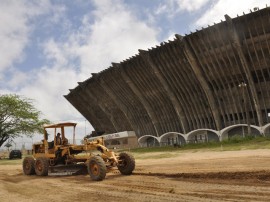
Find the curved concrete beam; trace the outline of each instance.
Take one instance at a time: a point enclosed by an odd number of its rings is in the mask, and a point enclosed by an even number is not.
[[[160,138],[152,135],[145,135],[141,137],[138,139],[139,146],[140,145],[145,144],[147,139],[149,138],[153,138],[157,140],[158,144],[160,144]]]
[[[234,128],[242,126],[249,126],[246,124],[235,124],[237,125],[232,125],[222,129],[223,130],[220,130],[221,135],[225,133]],[[253,128],[261,132],[262,131],[261,127],[255,125],[251,125],[250,124],[251,128]]]
[[[215,133],[218,137],[220,140],[221,135],[220,131],[217,131],[212,129],[208,129],[204,128],[206,129],[200,129],[194,130],[188,133],[186,137],[187,140],[190,140],[192,136],[199,132],[208,131]]]
[[[181,133],[177,132],[168,132],[166,133],[165,133],[158,138],[160,138],[160,142],[161,142],[163,141],[161,140],[167,136],[172,135],[170,134],[174,134],[182,136],[185,140],[186,141],[187,140],[185,135]]]
[[[270,127],[270,123],[269,123],[265,125],[264,125],[261,130],[263,131],[263,134],[265,134],[265,130],[269,128]]]
[[[259,125],[260,126],[262,126],[263,121],[262,120],[262,115],[261,108],[258,96],[253,78],[252,79],[251,69],[247,60],[245,56],[244,49],[241,41],[237,31],[233,20],[227,15],[225,15],[225,18],[228,25],[228,28],[231,33],[230,35],[232,43],[232,47],[236,50],[244,71],[248,82],[248,86],[247,87],[249,88],[252,95],[253,102],[255,107],[258,119]],[[250,112],[245,112],[248,113]]]
[[[141,56],[145,61],[153,70],[157,78],[163,86],[165,88],[167,95],[172,103],[175,110],[177,114],[179,121],[180,121],[183,132],[186,133],[187,131],[187,125],[183,110],[181,106],[177,101],[177,99],[174,93],[169,86],[166,80],[160,71],[159,67],[158,67],[154,64],[153,60],[148,52],[144,50],[140,50],[139,48],[139,52]]]
[[[152,107],[149,103],[145,98],[145,96],[143,96],[143,91],[142,91],[138,88],[130,77],[126,72],[126,70],[125,68],[121,68],[121,74],[126,83],[137,97],[143,105],[146,110],[148,114],[151,119],[153,125],[157,136],[159,136],[161,129],[160,131],[159,123],[157,117],[152,108]]]
[[[198,79],[199,82],[208,100],[208,103],[211,109],[214,119],[217,131],[221,129],[221,124],[219,116],[220,115],[218,106],[217,106],[215,97],[214,97],[213,93],[210,88],[204,75],[201,69],[200,59],[196,54],[196,50],[193,45],[192,38],[193,37],[186,37],[183,39],[180,35],[176,35],[176,38],[179,39],[180,44],[183,48],[187,61],[190,65]]]

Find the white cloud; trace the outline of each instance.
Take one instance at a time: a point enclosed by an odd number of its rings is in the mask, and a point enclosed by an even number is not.
[[[42,14],[46,10],[47,10],[49,5],[49,1],[44,0],[37,3],[33,3],[32,1],[22,0],[23,1],[9,0],[2,0],[0,6],[0,42],[1,40],[0,53],[1,57],[0,64],[0,77],[3,72],[14,64],[21,62],[24,58],[24,53],[23,51],[29,41],[29,34],[32,30],[32,26],[29,21],[31,19],[36,16]]]
[[[45,66],[37,70],[34,70],[28,74],[27,79],[28,80],[20,90],[15,92],[15,93],[34,100],[34,104],[36,108],[42,112],[42,118],[46,118],[54,123],[61,122],[65,122],[69,121],[77,123],[76,138],[79,140],[83,138],[86,130],[86,133],[90,133],[93,129],[93,128],[83,117],[63,96],[67,93],[68,89],[75,87],[79,78],[75,70],[67,66],[60,68],[59,66],[49,67]],[[17,143],[17,147],[20,149],[24,141],[26,148],[31,149],[32,142],[31,138],[23,137],[25,138],[18,138],[15,140]],[[37,134],[33,138],[34,142],[40,141],[43,135]],[[14,92],[6,91],[3,91],[3,93],[14,93]],[[67,137],[72,139],[72,136]],[[13,79],[16,80],[17,76]]]
[[[58,121],[66,119],[70,119],[79,116],[73,115],[74,111],[71,106],[68,102],[63,96],[67,89],[71,85],[75,86],[77,79],[78,79],[75,71],[70,68],[66,67],[61,69],[56,67],[52,68],[47,67],[43,67],[38,71],[32,73],[31,79],[28,84],[19,91],[19,93],[25,96],[36,100],[35,104],[38,109],[42,111],[45,117],[53,121]]]
[[[2,0],[0,8],[0,42],[1,40],[0,53],[1,57],[0,64],[0,72],[11,66],[14,62],[18,62],[22,59],[23,49],[27,43],[28,39],[27,37],[30,28],[27,25],[27,9],[24,5],[22,1],[18,2],[18,1],[3,1]]]
[[[75,86],[78,78],[75,71],[66,66],[68,58],[62,55],[60,50],[53,40],[49,40],[46,49],[49,52],[44,52],[49,61],[53,58],[57,58],[57,62],[53,61],[53,67],[43,66],[37,67],[28,72],[24,72],[15,66],[20,62],[22,62],[26,53],[25,48],[32,43],[31,39],[33,31],[38,24],[35,20],[41,15],[51,13],[45,26],[45,27],[52,26],[52,23],[61,23],[59,20],[64,17],[65,11],[63,6],[52,5],[49,0],[33,1],[23,1],[10,0],[6,1],[1,1],[0,8],[0,42],[1,40],[0,53],[1,57],[0,64],[0,73],[1,83],[5,83],[4,87],[0,86],[0,92],[4,94],[15,93],[35,100],[34,106],[43,113],[43,118],[47,118],[53,121],[57,121],[71,119],[81,119],[82,117],[65,99],[63,95],[68,91],[67,87]]]
[[[185,10],[190,12],[195,11],[199,9],[210,1],[211,0],[175,0],[176,4],[177,4],[179,9],[181,10]]]
[[[121,1],[104,1],[96,0],[94,3],[95,9],[93,13],[90,12],[82,17],[82,23],[79,29],[73,30],[68,27],[69,29],[59,37],[51,37],[42,43],[43,52],[42,53],[47,63],[42,66],[33,70],[27,74],[27,79],[19,70],[15,71],[19,73],[21,79],[16,81],[16,76],[10,81],[10,85],[21,85],[20,89],[13,88],[14,92],[36,100],[35,105],[38,109],[43,112],[44,116],[54,122],[72,120],[82,122],[83,118],[77,110],[62,96],[69,93],[68,89],[72,89],[76,86],[78,81],[82,81],[90,77],[90,73],[94,72],[98,72],[110,66],[112,62],[118,62],[132,56],[137,53],[138,49],[146,49],[157,44],[156,38],[158,33],[154,28],[150,27],[144,22],[139,20],[125,4]],[[62,19],[66,14],[66,9],[60,9],[61,11],[56,19]],[[30,26],[26,22],[22,25],[28,30]],[[83,123],[78,130],[83,131]],[[87,133],[93,129],[89,127]],[[29,37],[26,33],[25,38]]]
[[[31,39],[36,26],[41,26],[37,22],[38,17],[51,13],[47,18],[47,25],[41,25],[44,26],[52,26],[53,23],[57,23],[60,21],[61,17],[65,10],[65,6],[52,5],[50,0],[41,0],[37,1],[33,0],[23,0],[19,1],[13,0],[2,0],[0,6],[0,42],[1,40],[0,53],[1,57],[0,62],[0,85],[3,85],[10,90],[0,88],[1,92],[8,92],[15,93],[21,88],[28,85],[27,82],[32,77],[22,70],[18,69],[17,65],[23,62],[27,55],[26,48],[32,45],[33,41]]]
[[[86,30],[87,33],[84,38],[86,42],[81,46],[77,48],[76,52],[81,60],[82,72],[88,75],[92,72],[97,72],[111,65],[111,62],[118,62],[136,54],[138,49],[146,49],[158,43],[156,39],[158,31],[153,28],[149,27],[146,23],[139,20],[133,14],[126,6],[121,3],[123,1],[101,1],[95,0],[96,9],[94,13],[95,21],[90,24],[86,16],[84,26],[88,27]]]
[[[219,1],[207,10],[205,12],[195,23],[195,26],[202,26],[211,25],[215,22],[220,22],[220,20],[224,20],[224,15],[227,14],[231,17],[235,17],[238,15],[236,14],[242,15],[244,11],[246,13],[250,12],[250,8],[252,11],[255,7],[264,8],[267,3],[269,4],[269,0],[259,0],[261,1],[255,0],[237,0],[239,1],[231,0],[219,0]]]
[[[29,75],[28,77],[27,73],[21,71],[14,68],[11,68],[10,71],[12,71],[12,75],[10,79],[7,84],[8,84],[9,87],[16,91],[17,89],[18,91],[20,87],[29,81]]]
[[[212,0],[168,0],[166,1],[165,1],[159,5],[155,12],[156,15],[165,14],[169,15],[167,16],[169,17],[173,17],[178,13],[183,11],[192,12],[199,10],[202,7]]]
[[[158,31],[148,26],[145,22],[138,20],[128,8],[120,1],[94,1],[95,9],[93,13],[87,14],[82,18],[82,26],[77,30],[69,30],[69,36],[65,42],[60,41],[56,41],[53,39],[48,40],[44,45],[44,53],[49,60],[54,61],[57,66],[64,66],[68,63],[74,62],[74,60],[78,60],[80,64],[80,76],[85,79],[90,77],[91,73],[100,71],[110,66],[112,62],[118,62],[134,55],[137,53],[138,49],[147,49],[157,44],[157,37]]]
[[[65,50],[64,44],[59,44],[52,38],[50,38],[44,45],[44,55],[47,59],[48,60],[52,61],[55,64],[57,64],[57,66],[62,67],[66,66],[68,63],[69,57],[68,59],[67,55],[68,57],[67,52],[69,49],[69,47]]]

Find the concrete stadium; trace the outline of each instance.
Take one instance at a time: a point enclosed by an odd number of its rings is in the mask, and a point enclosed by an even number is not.
[[[143,146],[206,141],[219,141],[237,134],[270,135],[270,127],[268,115],[270,112],[270,8],[256,9],[247,14],[233,18],[225,14],[225,20],[184,36],[176,35],[174,41],[162,42],[159,46],[146,50],[139,50],[138,54],[119,63],[112,63],[112,66],[98,73],[94,74],[88,79],[82,82],[68,94],[66,98],[92,125],[96,131],[103,131],[108,134],[124,131],[135,131],[139,142]]]

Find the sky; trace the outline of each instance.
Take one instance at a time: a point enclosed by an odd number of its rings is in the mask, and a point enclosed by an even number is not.
[[[62,96],[69,93],[69,89],[75,88],[77,83],[91,77],[91,73],[96,73],[111,66],[111,62],[120,62],[138,53],[138,49],[147,49],[158,45],[162,42],[173,39],[175,34],[185,35],[224,19],[224,15],[227,14],[232,17],[248,13],[256,7],[263,8],[270,4],[270,0],[133,0],[9,0],[0,0],[0,94],[17,94],[34,100],[35,107],[42,112],[42,118],[47,118],[52,122],[73,121],[78,123],[78,139],[94,130],[85,118]],[[31,141],[23,137],[18,139],[19,142]],[[33,138],[40,139],[40,135]]]

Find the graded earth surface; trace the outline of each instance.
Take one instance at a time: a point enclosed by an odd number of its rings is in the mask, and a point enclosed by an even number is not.
[[[136,154],[136,168],[133,175],[127,176],[122,175],[116,170],[107,173],[105,180],[98,182],[92,181],[88,175],[64,176],[58,176],[50,175],[45,177],[31,176],[25,176],[22,172],[22,168],[21,164],[13,165],[2,165],[0,160],[0,202],[13,201],[78,201],[167,201],[270,201],[270,149],[260,149],[258,150],[222,151],[190,151]]]

